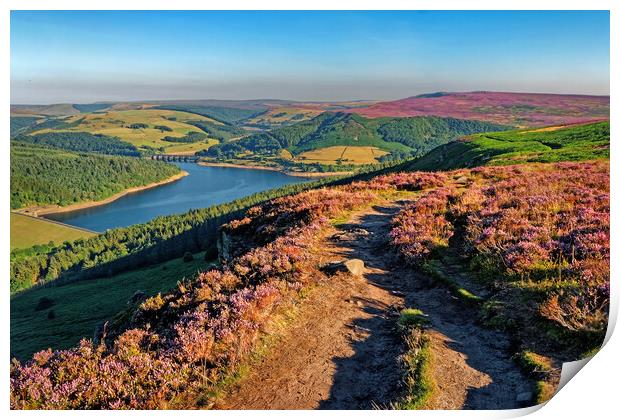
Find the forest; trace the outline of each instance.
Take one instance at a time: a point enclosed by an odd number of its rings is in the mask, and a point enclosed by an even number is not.
[[[69,151],[97,153],[110,155],[133,156],[140,156],[140,153],[134,145],[123,141],[117,137],[113,137],[100,134],[94,134],[86,132],[49,132],[31,135],[20,135],[14,138],[16,142],[48,146]]]
[[[207,138],[206,134],[195,131],[191,131],[182,137],[166,136],[162,138],[163,141],[181,143],[193,143],[201,141]]]
[[[105,199],[128,188],[146,185],[166,179],[178,173],[180,168],[163,162],[120,156],[105,156],[94,154],[69,152],[40,145],[12,142],[10,154],[11,176],[11,209],[35,205],[58,205],[63,206],[75,203]]]
[[[232,125],[226,124],[218,124],[208,121],[195,121],[197,122],[188,121],[188,123],[193,125],[207,133],[208,133],[209,137],[216,139],[222,142],[228,141],[232,138],[239,137],[247,134],[246,130],[240,127]]]
[[[221,122],[229,124],[236,124],[246,119],[248,119],[261,114],[268,110],[267,108],[261,109],[247,109],[227,107],[213,106],[189,105],[162,105],[154,108],[155,109],[161,109],[187,112],[208,117]]]

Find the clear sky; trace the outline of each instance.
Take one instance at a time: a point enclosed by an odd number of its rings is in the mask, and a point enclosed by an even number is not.
[[[79,103],[110,100],[189,99],[248,99],[267,98],[311,100],[395,99],[426,92],[483,90],[562,93],[609,94],[609,11],[460,12],[433,11],[407,12],[327,12],[93,11],[12,11],[11,16],[11,102],[15,104],[56,103]]]

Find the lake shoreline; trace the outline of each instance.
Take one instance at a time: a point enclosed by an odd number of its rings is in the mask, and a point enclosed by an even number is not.
[[[181,172],[164,180],[152,183],[142,186],[129,188],[113,195],[103,200],[86,202],[73,204],[66,206],[53,205],[37,206],[31,206],[18,209],[12,211],[16,213],[33,217],[38,217],[55,214],[70,212],[83,209],[105,205],[115,201],[127,195],[175,182],[184,177],[190,174],[186,171],[182,170]]]
[[[253,165],[247,165],[227,163],[211,162],[207,162],[202,161],[196,163],[201,166],[222,167],[244,169],[266,170],[268,171],[279,172],[289,176],[305,178],[319,178],[332,176],[351,175],[352,172],[304,172],[287,171],[281,168]]]

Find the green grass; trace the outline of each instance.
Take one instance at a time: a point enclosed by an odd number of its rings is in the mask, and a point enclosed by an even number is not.
[[[456,281],[442,271],[441,264],[438,260],[429,260],[422,265],[422,271],[433,278],[435,280],[443,284],[458,298],[463,302],[472,305],[477,306],[483,303],[483,299],[459,285]]]
[[[428,324],[429,322],[424,313],[418,309],[408,308],[401,311],[400,316],[398,321],[399,327],[405,329],[419,327],[423,326]]]
[[[610,151],[610,126],[608,121],[599,123],[571,126],[550,131],[522,130],[477,134],[469,136],[462,140],[453,142],[437,147],[421,158],[406,165],[405,170],[446,170],[487,165],[504,165],[537,162],[545,163],[567,161],[579,161],[599,159],[609,159]]]
[[[10,308],[11,327],[10,331],[11,343],[11,355],[23,359],[29,358],[34,352],[47,348],[64,349],[74,346],[83,337],[92,338],[96,325],[105,320],[110,320],[119,312],[128,307],[127,302],[136,291],[140,290],[151,296],[174,287],[184,277],[189,278],[207,266],[202,254],[196,254],[193,261],[185,263],[180,258],[143,269],[124,273],[108,278],[81,281],[60,286],[32,289],[16,295],[11,299]],[[55,303],[49,309],[36,311],[36,306],[42,298],[50,299]],[[48,319],[48,315],[51,310],[55,314],[55,319]]]
[[[533,401],[536,405],[548,401],[555,393],[556,387],[551,380],[553,372],[553,366],[548,358],[527,350],[525,350],[515,355],[515,359],[518,364],[526,375],[536,380],[533,390]]]
[[[61,244],[65,241],[72,241],[77,239],[93,237],[96,233],[55,223],[44,219],[27,216],[11,212],[10,217],[10,250],[28,248],[35,245],[45,245],[52,241],[57,245]]]
[[[71,127],[52,128],[38,131],[34,133],[43,133],[53,131],[66,131],[85,132],[93,134],[100,134],[119,138],[141,149],[150,148],[156,149],[163,148],[168,153],[176,153],[181,149],[185,151],[193,151],[205,149],[212,145],[214,141],[201,141],[192,147],[181,142],[177,143],[162,140],[166,137],[182,137],[191,132],[201,132],[202,130],[189,122],[199,122],[212,123],[218,125],[222,124],[204,116],[180,111],[152,109],[109,111],[101,113],[82,114],[70,117],[65,120]],[[129,127],[133,124],[145,124],[149,127],[136,129]],[[156,126],[168,126],[172,131],[161,131]]]
[[[546,358],[533,352],[529,351],[523,351],[518,353],[516,357],[518,363],[524,370],[524,371],[530,375],[539,376],[544,376],[548,374],[552,371],[552,367],[550,361]]]
[[[432,374],[432,366],[433,358],[429,335],[423,330],[423,326],[427,325],[428,321],[422,311],[412,308],[402,310],[397,325],[402,332],[407,350],[402,358],[405,368],[404,382],[406,390],[405,395],[393,405],[396,409],[415,410],[426,408],[435,391],[436,387]]]

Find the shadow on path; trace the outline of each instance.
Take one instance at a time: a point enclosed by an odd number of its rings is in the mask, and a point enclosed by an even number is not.
[[[532,389],[510,357],[509,340],[501,333],[486,329],[476,324],[474,311],[461,305],[443,287],[433,287],[426,277],[401,263],[390,250],[388,239],[391,218],[400,210],[402,202],[392,206],[376,207],[370,212],[354,216],[349,223],[339,227],[343,233],[337,241],[343,258],[358,258],[365,262],[366,272],[362,280],[381,290],[376,298],[356,297],[370,317],[354,319],[352,328],[356,332],[351,343],[354,353],[351,357],[335,357],[336,370],[329,396],[319,406],[325,409],[364,409],[376,407],[386,408],[398,395],[402,369],[399,365],[399,356],[403,351],[402,342],[395,330],[397,311],[402,306],[418,308],[428,315],[432,325],[430,332],[434,357],[433,368],[437,389],[431,408],[454,409],[509,409],[518,407],[516,398],[519,393]]]

